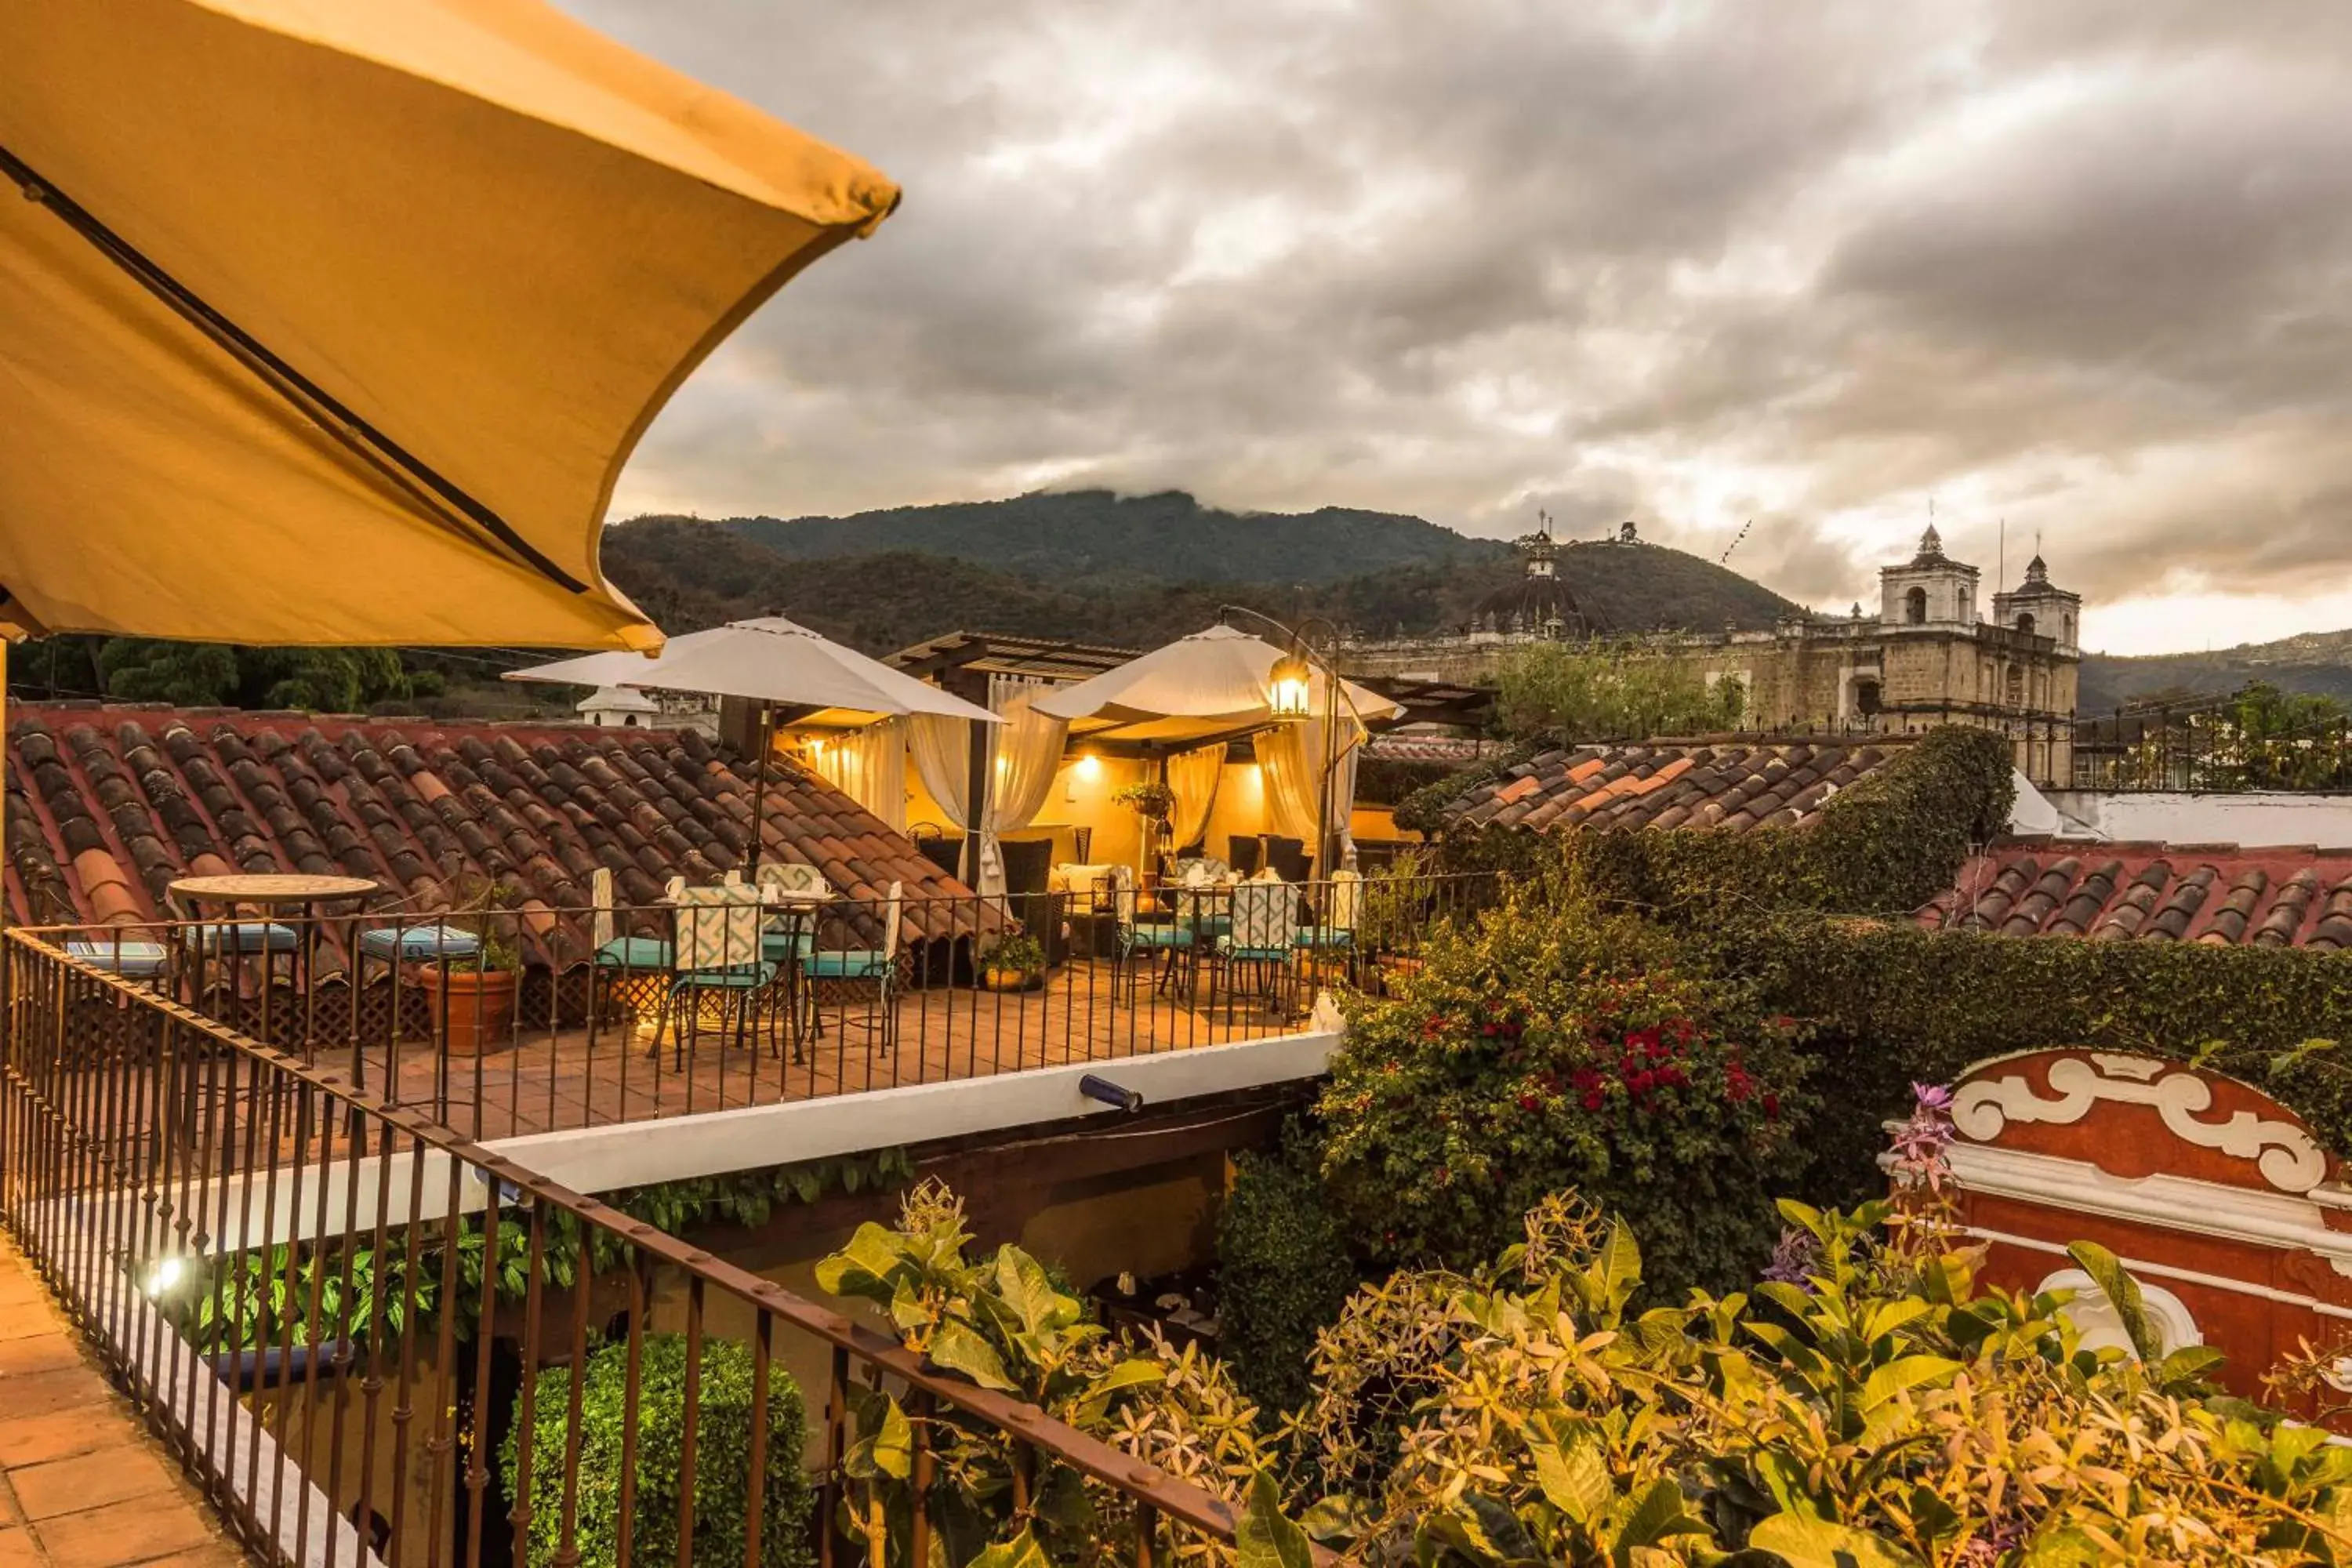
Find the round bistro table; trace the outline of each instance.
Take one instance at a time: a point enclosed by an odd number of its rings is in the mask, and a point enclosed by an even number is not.
[[[382,893],[382,885],[373,879],[343,876],[284,873],[200,875],[172,881],[167,891],[196,923],[189,954],[194,995],[201,998],[205,987],[204,933],[212,930],[232,939],[215,942],[228,948],[231,965],[242,961],[243,944],[230,937],[237,924],[275,922],[270,917],[291,911],[299,922],[293,952],[304,1008],[304,1045],[306,1055],[315,1047],[315,993],[309,983],[320,934],[319,906],[370,898]],[[264,933],[261,1034],[266,1042],[270,1033],[268,970],[272,951]],[[260,911],[260,922],[238,921],[233,917],[241,907]],[[204,914],[205,906],[217,906],[220,914],[208,921]]]

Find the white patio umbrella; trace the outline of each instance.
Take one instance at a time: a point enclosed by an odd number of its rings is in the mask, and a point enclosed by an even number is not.
[[[826,712],[861,722],[925,713],[992,724],[1003,722],[997,714],[837,643],[780,616],[745,620],[672,638],[656,658],[625,653],[595,654],[506,673],[505,679],[684,691],[748,700],[761,704],[760,752],[754,773],[752,869],[759,864],[769,736],[774,707],[781,705]]]
[[[1285,651],[1257,637],[1221,624],[1177,640],[1087,680],[1039,696],[1033,705],[1036,711],[1076,723],[1094,720],[1090,734],[1102,739],[1174,742],[1244,733],[1279,721],[1274,702],[1274,672]],[[1394,719],[1404,712],[1400,705],[1358,684],[1342,681],[1345,706],[1360,721]],[[1321,675],[1318,672],[1309,712],[1322,709]]]

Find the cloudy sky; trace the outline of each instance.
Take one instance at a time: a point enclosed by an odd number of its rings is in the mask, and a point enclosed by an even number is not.
[[[569,11],[877,163],[906,187],[900,213],[794,283],[690,382],[640,448],[615,511],[821,513],[1082,485],[1183,489],[1233,508],[1366,507],[1412,512],[1476,533],[1516,534],[1547,508],[1572,535],[1634,516],[1648,536],[1714,555],[1754,519],[1731,563],[1808,604],[1844,606],[1934,512],[1953,552],[1992,571],[2003,518],[2012,579],[2039,537],[2057,581],[2091,595],[2085,641],[2120,652],[2199,647],[2352,625],[2352,11],[2343,0],[559,0]]]

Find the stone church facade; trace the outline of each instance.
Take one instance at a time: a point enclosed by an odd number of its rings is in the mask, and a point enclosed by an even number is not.
[[[1634,640],[1661,657],[1689,660],[1711,684],[1736,680],[1745,690],[1745,729],[1773,733],[1902,733],[1954,722],[2000,731],[2013,738],[2019,769],[2039,785],[2070,784],[2079,658],[2080,595],[2053,585],[2039,555],[2030,563],[2019,586],[1993,594],[1989,616],[1980,603],[1980,570],[1948,557],[1932,525],[1910,561],[1881,569],[1878,614],[1786,618],[1768,631],[1649,634]],[[1556,573],[1556,549],[1544,532],[1519,542],[1529,565],[1528,584],[1459,636],[1403,641],[1350,641],[1340,654],[1347,673],[1461,683],[1491,682],[1510,649],[1536,641],[1574,639],[1586,625]],[[1542,606],[1540,624],[1508,614],[1524,603]]]

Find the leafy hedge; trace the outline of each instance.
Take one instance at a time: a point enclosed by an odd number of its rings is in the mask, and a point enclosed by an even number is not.
[[[1328,1205],[1318,1166],[1320,1152],[1295,1124],[1278,1150],[1245,1152],[1237,1157],[1235,1179],[1217,1224],[1220,1348],[1244,1391],[1267,1409],[1288,1409],[1303,1405],[1313,1393],[1306,1366],[1318,1332],[1333,1321],[1358,1280],[1344,1227]]]
[[[699,1373],[691,1563],[736,1568],[747,1559],[754,1379],[753,1355],[744,1345],[713,1339],[703,1343]],[[635,1562],[669,1563],[678,1561],[680,1487],[687,1363],[685,1335],[648,1334],[642,1341],[632,1557]],[[617,1341],[591,1354],[584,1372],[576,1499],[576,1559],[583,1563],[617,1563],[628,1346]],[[801,1458],[806,1421],[802,1394],[781,1365],[770,1363],[760,1568],[804,1568],[814,1562],[809,1525],[814,1500]],[[534,1392],[528,1564],[539,1568],[557,1563],[562,1547],[563,1491],[572,1374],[567,1367],[542,1371]],[[521,1422],[517,1421],[499,1456],[509,1496],[517,1495]]]
[[[1554,858],[1574,866],[1595,894],[1676,921],[1715,923],[1729,913],[1801,907],[1844,912],[1908,912],[1947,888],[1971,848],[2001,834],[2014,802],[2013,763],[2009,741],[1990,731],[1955,726],[1937,729],[1895,749],[1892,757],[1823,805],[1814,821],[1800,827],[1727,832],[1678,829],[1586,829],[1538,834],[1524,828],[1488,826],[1449,829],[1442,838],[1450,868],[1530,872]]]
[[[1857,1194],[1879,1184],[1873,1163],[1882,1119],[1907,1106],[1910,1081],[1948,1082],[1977,1060],[2014,1051],[2082,1045],[2197,1061],[2259,1086],[2298,1112],[2338,1152],[2352,1152],[2352,1066],[2307,1042],[2343,1037],[2352,1017],[2352,957],[2311,950],[1927,931],[1905,920],[1855,920],[1794,912],[1727,927],[1712,939],[1717,963],[1751,975],[1765,1004],[1809,1021],[1823,1083],[1837,1089],[1811,1132],[1817,1164],[1809,1189],[1829,1195]]]

